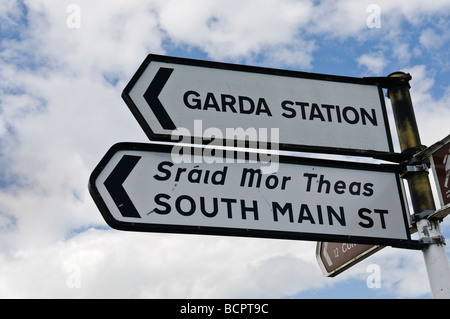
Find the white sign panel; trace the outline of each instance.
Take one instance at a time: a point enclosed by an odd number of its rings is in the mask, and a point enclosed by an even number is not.
[[[399,179],[391,167],[343,162],[343,163],[281,156],[276,170],[271,174],[263,174],[265,164],[258,158],[252,161],[241,160],[243,153],[237,153],[237,157],[219,157],[206,155],[207,149],[195,148],[195,153],[204,155],[190,162],[170,152],[174,150],[169,145],[123,143],[113,146],[90,176],[90,191],[108,224],[117,229],[149,231],[246,236],[258,237],[339,241],[367,243],[396,243],[410,240],[406,211]],[[331,164],[343,167],[330,167]]]
[[[244,140],[250,142],[266,141],[279,145],[281,149],[315,151],[346,154],[364,155],[379,152],[392,152],[392,145],[381,87],[372,84],[366,79],[316,74],[176,58],[153,55],[149,55],[125,89],[122,96],[146,133],[153,140],[170,140],[172,136],[192,137],[199,141],[213,138],[217,140]]]

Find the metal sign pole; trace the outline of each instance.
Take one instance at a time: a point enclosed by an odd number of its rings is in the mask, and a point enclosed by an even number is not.
[[[402,152],[411,158],[408,163],[407,170],[403,176],[407,181],[414,211],[414,219],[419,235],[421,241],[429,245],[422,249],[432,294],[434,298],[450,298],[450,272],[449,263],[445,248],[445,240],[443,236],[439,224],[441,220],[432,218],[431,215],[436,209],[426,167],[422,160],[414,156],[422,147],[409,90],[410,87],[409,82],[411,76],[402,72],[396,72],[388,76],[388,78],[394,78],[398,81],[392,81],[388,88],[388,96],[391,101],[399,140]]]

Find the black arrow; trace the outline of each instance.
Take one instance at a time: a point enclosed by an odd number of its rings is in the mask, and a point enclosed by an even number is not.
[[[173,130],[177,128],[162,104],[158,97],[163,88],[168,80],[174,69],[161,67],[158,71],[148,88],[144,94],[144,98],[147,102],[163,128]]]
[[[129,197],[127,193],[122,185],[136,165],[141,158],[140,156],[136,156],[124,155],[117,165],[113,170],[105,181],[104,184],[123,217],[128,217],[141,218],[136,208]]]

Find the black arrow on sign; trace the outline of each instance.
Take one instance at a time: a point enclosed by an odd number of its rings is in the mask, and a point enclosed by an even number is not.
[[[177,128],[162,104],[158,97],[163,88],[167,82],[174,69],[161,67],[158,71],[148,88],[144,94],[144,98],[147,102],[163,128],[173,130]]]
[[[141,158],[140,156],[136,156],[124,155],[117,165],[113,170],[105,181],[104,184],[123,217],[128,217],[141,218],[136,208],[129,197],[123,186],[124,181],[125,181],[138,162]]]

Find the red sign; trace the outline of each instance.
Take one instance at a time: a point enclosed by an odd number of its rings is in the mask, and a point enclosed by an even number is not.
[[[450,204],[450,142],[445,145],[431,155],[433,169],[439,195],[440,201],[443,207]]]

